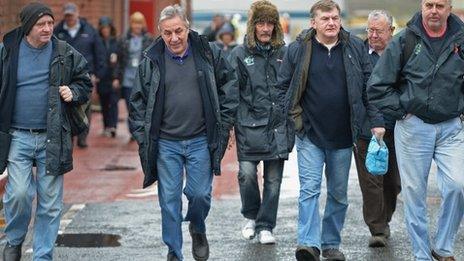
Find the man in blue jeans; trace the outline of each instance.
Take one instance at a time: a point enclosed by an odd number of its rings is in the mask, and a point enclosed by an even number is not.
[[[6,224],[5,228],[6,244],[3,253],[3,261],[19,261],[21,257],[21,249],[27,233],[32,214],[32,203],[36,196],[37,204],[33,228],[33,260],[52,260],[55,241],[58,233],[62,209],[63,185],[63,174],[72,170],[72,146],[70,126],[65,107],[81,105],[87,101],[91,88],[91,84],[84,57],[67,44],[53,37],[54,16],[50,8],[40,3],[31,3],[22,9],[20,14],[21,26],[7,33],[0,48],[0,70],[1,74],[0,97],[0,157],[0,174],[7,168],[8,176],[5,192],[3,198]]]
[[[248,220],[242,231],[242,236],[246,239],[253,239],[257,234],[260,244],[274,244],[276,240],[272,232],[276,224],[277,214],[284,162],[292,148],[288,145],[287,138],[286,119],[278,108],[277,94],[278,90],[275,86],[277,75],[285,50],[282,29],[279,22],[279,14],[277,8],[267,0],[261,0],[253,3],[250,9],[251,16],[248,20],[248,33],[243,44],[232,50],[230,57],[231,64],[236,69],[239,80],[240,100],[235,128],[239,166],[238,178],[242,203],[242,214]],[[263,193],[262,199],[258,184],[257,169],[259,161],[263,162]]]
[[[146,187],[158,180],[158,193],[162,219],[162,239],[168,247],[168,260],[182,260],[182,220],[189,221],[189,229],[192,240],[192,252],[194,260],[207,260],[209,256],[209,247],[206,235],[205,221],[210,208],[213,174],[220,174],[220,162],[227,146],[229,131],[234,122],[236,108],[238,104],[238,93],[235,73],[222,55],[221,51],[208,43],[206,38],[189,29],[189,23],[182,8],[175,4],[162,10],[158,23],[161,34],[149,48],[137,71],[135,85],[131,95],[129,118],[132,124],[133,134],[139,145],[139,152],[145,177],[143,186]],[[186,217],[182,217],[182,190],[189,201]],[[183,189],[184,171],[187,183]]]
[[[358,139],[363,121],[368,113],[373,135],[380,136],[384,132],[382,115],[372,106],[368,105],[365,88],[371,69],[368,54],[362,40],[341,29],[340,7],[334,1],[324,0],[315,3],[310,10],[311,29],[305,31],[289,46],[281,67],[278,86],[282,88],[281,101],[286,96],[287,104],[283,107],[288,109],[297,133],[296,148],[297,149],[300,187],[298,226],[298,246],[295,253],[297,260],[319,260],[320,250],[323,257],[329,260],[345,260],[344,254],[338,249],[341,243],[340,234],[343,226],[348,205],[347,190],[353,143]],[[324,164],[327,183],[327,198],[321,230],[321,219],[319,213],[319,200]]]
[[[454,260],[453,253],[454,239],[464,215],[464,132],[462,117],[464,110],[464,45],[464,25],[457,16],[451,14],[451,0],[421,0],[421,10],[408,23],[407,29],[392,40],[380,58],[369,82],[369,100],[387,116],[396,120],[394,132],[395,145],[404,202],[406,226],[412,242],[414,256],[416,260]],[[437,165],[437,181],[441,194],[442,201],[439,213],[437,231],[432,245],[429,238],[426,201],[428,177],[433,159]],[[411,41],[414,45],[406,44]],[[409,59],[403,58],[409,55]]]

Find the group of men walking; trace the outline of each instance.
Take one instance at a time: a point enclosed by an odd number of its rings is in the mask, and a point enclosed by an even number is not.
[[[345,31],[341,25],[341,9],[335,1],[319,0],[310,9],[310,29],[305,30],[286,48],[277,8],[268,0],[258,0],[250,6],[245,42],[226,54],[205,37],[191,30],[184,10],[176,4],[162,9],[158,23],[160,35],[146,50],[136,72],[129,103],[129,119],[132,135],[138,144],[145,188],[157,181],[162,220],[162,238],[168,249],[167,260],[182,260],[182,221],[189,221],[189,231],[192,238],[192,255],[195,260],[208,260],[209,252],[205,221],[210,209],[213,176],[221,173],[220,162],[228,146],[230,132],[235,134],[239,164],[238,180],[245,224],[241,232],[245,239],[257,237],[260,244],[274,244],[277,240],[274,235],[284,163],[296,142],[300,185],[296,259],[303,260],[346,260],[340,249],[342,231],[348,206],[347,191],[351,156],[354,151],[363,199],[363,217],[371,233],[368,243],[369,247],[386,247],[390,234],[389,226],[400,190],[403,196],[406,222],[416,260],[453,260],[453,242],[464,213],[464,128],[462,116],[464,109],[464,50],[464,24],[451,13],[451,0],[421,0],[421,10],[408,23],[407,28],[392,38],[394,29],[391,15],[384,11],[374,11],[369,15],[365,42]],[[54,18],[50,8],[34,2],[21,11],[21,26],[6,35],[1,50],[0,113],[7,116],[0,118],[0,172],[7,167],[9,175],[4,201],[7,224],[5,231],[8,242],[3,253],[4,260],[19,260],[31,213],[32,199],[37,195],[38,207],[34,229],[34,260],[51,260],[62,207],[62,175],[72,168],[70,123],[64,107],[81,105],[88,99],[91,83],[85,61],[71,46],[52,37]],[[426,189],[432,158],[438,165],[437,177],[442,200],[435,243],[431,245],[427,228]],[[385,141],[390,151],[388,173],[383,176],[372,176],[364,166],[368,142],[372,136]],[[327,182],[327,199],[322,219],[319,213],[319,201],[323,171]],[[257,168],[262,161],[263,191],[259,190]],[[182,192],[188,198],[187,216],[182,215]],[[24,74],[28,66],[35,66],[34,74]],[[36,175],[32,173],[32,164],[37,166]]]

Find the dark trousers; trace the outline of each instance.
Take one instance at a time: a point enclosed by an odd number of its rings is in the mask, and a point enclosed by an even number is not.
[[[270,160],[268,161],[263,161],[264,167],[263,180],[264,178],[263,189],[263,197],[261,198],[257,177],[257,166],[260,161],[239,161],[239,170],[238,177],[242,206],[242,211],[243,216],[249,219],[254,219],[256,223],[256,231],[257,233],[262,230],[267,230],[272,231],[276,224],[276,220],[279,200],[280,190],[283,172],[284,160]]]
[[[112,87],[111,84],[110,86],[106,86],[105,91],[99,91],[99,96],[102,113],[104,126],[106,128],[116,128],[118,119],[118,95]]]
[[[357,150],[354,148],[355,161],[357,169],[359,181],[363,199],[363,215],[365,223],[367,224],[372,235],[376,235],[383,234],[389,223],[396,208],[397,196],[401,190],[401,185],[395,151],[394,140],[394,134],[393,130],[387,130],[385,134],[384,139],[389,151],[389,159],[388,172],[382,176],[375,176],[369,173],[365,166],[365,162],[369,141],[361,138],[357,143]]]

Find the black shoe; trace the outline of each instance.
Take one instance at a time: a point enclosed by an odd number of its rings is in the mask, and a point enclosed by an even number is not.
[[[6,261],[20,261],[21,257],[21,245],[14,246],[9,244],[10,243],[6,243],[6,244],[3,251],[3,260]]]
[[[167,261],[179,261],[179,260],[175,254],[171,252],[169,253],[168,253],[167,257]]]
[[[204,261],[208,259],[209,257],[209,246],[207,238],[205,233],[199,233],[195,232],[192,223],[190,223],[189,226],[189,230],[192,240],[192,252],[193,258],[197,261]]]
[[[319,257],[320,253],[319,249],[315,247],[299,246],[298,246],[295,253],[295,256],[298,261],[319,261],[320,259]]]

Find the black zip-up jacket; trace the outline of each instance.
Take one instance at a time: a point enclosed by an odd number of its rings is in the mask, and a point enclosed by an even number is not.
[[[229,57],[229,61],[236,71],[239,82],[239,106],[237,110],[236,122],[235,127],[237,151],[239,160],[257,161],[264,160],[287,159],[290,148],[287,142],[287,130],[286,119],[282,115],[279,105],[278,96],[278,91],[276,87],[277,77],[286,48],[285,46],[280,46],[272,49],[266,52],[260,51],[255,48],[250,48],[244,45],[239,45],[233,49]]]
[[[85,57],[90,73],[95,74],[100,80],[104,75],[106,64],[105,50],[103,42],[96,29],[90,25],[84,18],[79,18],[80,28],[75,37],[73,38],[69,35],[68,31],[64,29],[64,21],[62,21],[58,24],[54,30],[55,36],[59,39],[65,41]]]
[[[369,60],[368,53],[362,40],[341,29],[339,35],[339,40],[342,45],[343,51],[343,59],[346,75],[346,80],[348,91],[348,100],[350,108],[350,121],[352,133],[352,140],[355,144],[361,133],[362,125],[367,116],[372,127],[384,127],[384,123],[383,118],[378,109],[374,106],[368,103],[366,91],[366,84],[369,78],[372,68]],[[279,98],[282,102],[282,111],[287,112],[291,119],[289,124],[294,124],[297,135],[304,135],[311,126],[303,125],[301,101],[307,86],[312,49],[312,39],[316,33],[314,29],[304,30],[298,37],[297,40],[290,45],[284,57],[282,66],[279,73],[278,86],[280,90]]]
[[[63,106],[65,104],[62,100],[58,90],[61,83],[67,83],[73,94],[73,99],[70,103],[66,103],[67,106],[75,106],[84,103],[88,101],[91,89],[91,84],[89,75],[84,57],[68,44],[64,43],[66,47],[63,54],[59,52],[57,46],[59,40],[52,36],[52,41],[53,47],[49,78],[50,84],[48,102],[47,123],[46,170],[47,175],[60,175],[72,170],[72,149],[73,147],[69,120]],[[19,27],[5,35],[3,44],[0,44],[0,116],[0,175],[5,170],[11,139],[9,131],[10,129],[16,93],[18,59],[19,49],[19,44],[24,35]]]
[[[206,122],[206,132],[211,161],[212,172],[216,175],[220,175],[220,163],[228,143],[229,131],[234,123],[238,101],[237,78],[234,71],[218,48],[212,44],[208,43],[206,37],[200,36],[194,31],[189,31],[189,38],[190,46],[196,68]],[[164,101],[165,57],[164,52],[166,48],[163,39],[159,36],[144,53],[144,58],[138,68],[134,86],[130,98],[129,119],[133,127],[132,132],[139,145],[139,154],[143,171],[145,176],[143,184],[144,188],[154,183],[157,179],[157,170],[156,166],[160,128],[163,114]],[[179,77],[182,77],[182,72],[179,72]]]
[[[427,37],[422,30],[422,15],[418,13],[407,23],[408,27],[419,39],[409,59],[402,69],[402,61],[405,35],[404,31],[394,37],[380,58],[368,84],[369,100],[385,114],[395,119],[401,120],[407,113],[413,114],[425,122],[433,124],[457,117],[464,112],[464,31],[464,25],[457,16],[451,14],[447,22],[448,37],[445,38],[441,53],[436,57]]]

